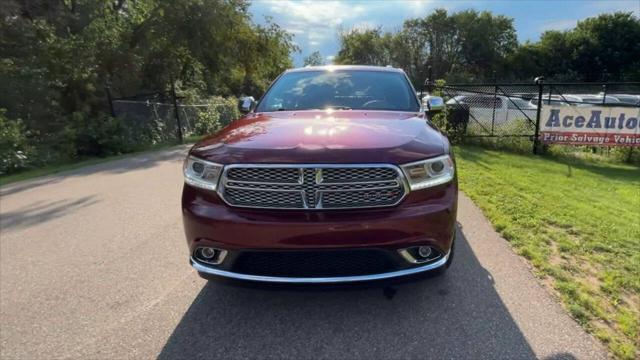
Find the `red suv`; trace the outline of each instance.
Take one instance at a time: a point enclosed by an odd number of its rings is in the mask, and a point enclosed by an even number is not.
[[[194,145],[184,163],[185,182],[182,199],[183,217],[191,264],[207,280],[220,277],[259,282],[294,283],[338,283],[380,280],[446,269],[452,261],[457,207],[457,182],[454,159],[448,139],[432,125],[403,70],[387,67],[355,66],[328,66],[293,69],[280,75],[257,104],[249,97],[240,102],[246,114],[218,133]]]

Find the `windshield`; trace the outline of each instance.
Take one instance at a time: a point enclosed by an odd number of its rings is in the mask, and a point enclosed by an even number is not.
[[[292,110],[305,110],[330,108],[339,109],[370,110],[419,111],[419,104],[411,86],[405,76],[398,72],[349,70],[335,71],[321,71],[307,71],[284,73],[263,97],[255,112],[266,112]]]

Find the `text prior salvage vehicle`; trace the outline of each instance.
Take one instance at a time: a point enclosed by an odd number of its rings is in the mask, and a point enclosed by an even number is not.
[[[388,279],[447,269],[452,260],[457,206],[457,180],[453,155],[448,139],[432,125],[407,77],[402,70],[388,67],[351,66],[325,66],[289,70],[280,75],[257,104],[250,98],[241,99],[241,107],[246,114],[215,135],[202,140],[191,149],[184,165],[185,182],[182,199],[184,225],[192,264],[203,278],[228,278],[251,281],[285,283],[343,283]],[[430,97],[434,108],[442,105],[442,98]]]

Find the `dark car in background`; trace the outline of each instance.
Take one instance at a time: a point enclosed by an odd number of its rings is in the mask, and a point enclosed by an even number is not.
[[[204,277],[280,283],[343,283],[388,279],[446,269],[452,261],[454,245],[458,189],[454,159],[448,139],[431,123],[403,70],[387,67],[351,66],[327,66],[292,69],[280,75],[257,104],[250,98],[243,99],[242,107],[246,114],[219,132],[194,145],[184,163],[185,183],[182,198],[183,217],[191,264]]]

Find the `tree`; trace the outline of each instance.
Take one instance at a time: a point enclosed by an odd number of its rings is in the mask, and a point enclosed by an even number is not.
[[[454,27],[457,32],[457,46],[459,46],[459,58],[455,65],[459,65],[475,79],[487,80],[492,78],[495,71],[497,76],[502,76],[506,57],[513,53],[517,47],[517,38],[512,19],[501,15],[494,15],[487,11],[479,13],[474,10],[465,10],[452,15]]]
[[[351,64],[374,65],[384,66],[390,64],[391,58],[383,40],[383,34],[380,28],[374,29],[353,29],[349,31],[341,31],[339,35],[340,39],[341,47],[334,61],[337,64]]]
[[[325,64],[324,60],[322,56],[319,51],[315,51],[308,56],[304,58],[303,63],[304,66],[320,66]]]
[[[109,82],[115,96],[129,96],[143,93],[166,92],[175,81],[179,92],[199,97],[248,93],[259,96],[277,74],[292,66],[291,52],[297,51],[291,35],[268,19],[264,25],[254,25],[248,12],[248,0],[74,0],[70,1],[22,0],[4,0],[0,12],[0,96],[0,108],[5,108],[7,119],[21,119],[30,135],[30,141],[48,149],[42,154],[84,155],[85,146],[79,146],[87,128],[102,130],[103,120],[110,115],[104,87]],[[86,154],[102,153],[100,149],[89,149]],[[103,146],[97,140],[95,146]]]
[[[471,10],[461,11],[450,15],[445,9],[438,9],[424,18],[410,19],[405,22],[401,31],[383,33],[380,28],[363,30],[356,29],[340,33],[341,48],[336,59],[337,63],[380,65],[391,65],[403,68],[417,87],[422,83],[427,76],[425,64],[431,66],[435,76],[443,78],[472,80],[492,77],[494,71],[503,74],[507,57],[514,52],[517,47],[516,34],[512,19],[499,15]]]
[[[640,53],[640,21],[630,13],[619,12],[612,14],[604,14],[578,22],[576,28],[565,31],[547,31],[543,33],[539,41],[535,43],[526,43],[520,46],[511,56],[508,62],[509,73],[514,77],[522,79],[531,78],[538,75],[543,75],[549,80],[564,81],[590,81],[617,80],[636,81],[640,79],[640,58],[636,55]]]
[[[604,14],[578,22],[575,29],[566,32],[567,40],[570,48],[574,49],[572,59],[572,67],[584,81],[607,80],[621,80],[627,78],[640,79],[640,19],[634,17],[632,13],[617,12],[612,14]]]
[[[427,76],[425,64],[431,66],[434,76],[452,82],[489,81],[496,77],[504,79],[530,80],[539,75],[544,75],[548,80],[569,81],[623,80],[632,81],[640,79],[640,20],[631,13],[604,14],[578,22],[576,28],[566,31],[545,31],[539,41],[518,44],[513,19],[485,11],[465,10],[450,14],[445,9],[437,9],[426,17],[406,20],[399,32],[384,32],[380,29],[355,29],[339,32],[341,47],[335,60],[339,64],[393,65],[404,69],[416,87],[420,86]]]

